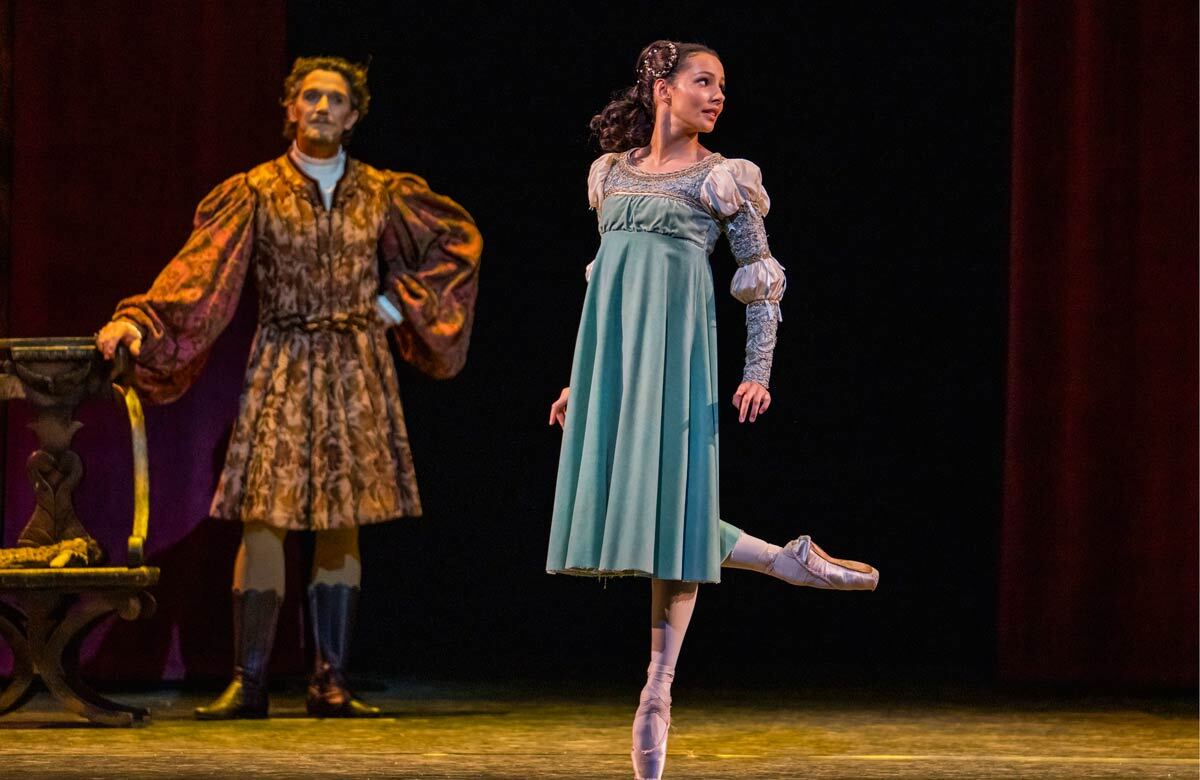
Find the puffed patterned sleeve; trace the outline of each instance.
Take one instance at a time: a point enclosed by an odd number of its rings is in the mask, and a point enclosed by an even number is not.
[[[731,294],[746,305],[747,346],[743,381],[753,381],[767,387],[769,383],[778,323],[781,319],[780,302],[786,287],[784,269],[772,255],[767,240],[764,219],[770,208],[770,200],[762,184],[760,168],[747,160],[729,159],[716,164],[701,185],[701,200],[719,220],[738,265],[731,284]]]
[[[465,363],[474,316],[482,238],[470,214],[452,199],[433,192],[422,178],[407,173],[388,173],[389,215],[378,247],[385,269],[384,288],[389,298],[399,306],[404,320],[393,328],[401,356],[418,369],[436,378],[448,378],[458,373]]]
[[[618,157],[617,153],[606,153],[595,160],[590,167],[587,183],[589,205],[592,210],[599,210],[604,198],[604,187],[609,174]],[[585,280],[590,282],[593,260],[585,268]]]
[[[120,300],[113,318],[132,321],[142,333],[142,348],[135,362],[134,385],[150,403],[165,403],[175,400],[192,384],[205,364],[212,344],[234,316],[252,257],[256,202],[255,195],[243,173],[222,183],[204,198],[196,210],[193,231],[180,251],[158,276],[148,292]]]

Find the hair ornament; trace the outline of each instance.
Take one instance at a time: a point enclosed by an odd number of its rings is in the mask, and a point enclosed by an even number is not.
[[[678,51],[674,42],[667,42],[665,47],[656,47],[647,52],[640,69],[639,76],[645,75],[653,79],[663,78],[672,72],[678,62]],[[664,59],[662,69],[655,69],[650,62],[654,54],[665,49],[668,53]]]

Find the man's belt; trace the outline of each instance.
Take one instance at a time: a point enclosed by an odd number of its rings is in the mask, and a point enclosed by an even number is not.
[[[364,313],[337,313],[326,316],[314,316],[295,314],[274,315],[260,320],[260,325],[282,330],[298,330],[310,332],[322,331],[350,332],[367,330],[379,324],[378,316],[373,311]]]

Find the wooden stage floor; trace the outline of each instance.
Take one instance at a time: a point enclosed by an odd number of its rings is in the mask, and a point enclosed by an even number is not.
[[[0,718],[0,778],[186,778],[209,777],[294,778],[630,778],[628,746],[633,699],[576,687],[552,693],[530,686],[514,687],[393,683],[370,692],[369,700],[384,707],[388,717],[374,721],[320,721],[304,718],[302,694],[296,687],[272,696],[272,720],[201,724],[190,717],[191,708],[210,697],[196,693],[167,690],[113,696],[152,708],[152,722],[140,728],[116,730],[91,727],[60,711],[44,693],[24,710]],[[803,692],[788,700],[776,693],[677,690],[666,778],[1195,778],[1200,776],[1197,709],[1194,695],[1131,697],[996,695],[985,688],[898,691]]]

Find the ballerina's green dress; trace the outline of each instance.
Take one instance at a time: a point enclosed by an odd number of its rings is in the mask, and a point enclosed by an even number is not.
[[[601,247],[587,271],[588,283],[571,372],[569,404],[560,458],[547,563],[549,573],[603,576],[638,575],[670,580],[720,582],[720,566],[743,532],[719,519],[717,346],[713,281],[708,259],[719,235],[725,232],[739,267],[730,286],[734,297],[746,304],[747,341],[744,380],[768,386],[781,298],[786,285],[783,269],[770,253],[762,220],[770,207],[757,165],[713,154],[682,170],[662,174],[639,171],[626,152],[605,154],[592,164],[588,183],[590,204],[598,212]]]

